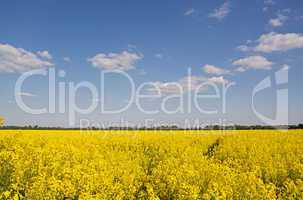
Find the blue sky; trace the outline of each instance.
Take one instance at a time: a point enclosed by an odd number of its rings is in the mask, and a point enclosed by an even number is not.
[[[197,82],[206,80],[218,84],[223,83],[234,83],[230,89],[227,98],[227,113],[210,114],[202,114],[195,110],[190,113],[165,114],[161,112],[154,115],[147,115],[138,111],[135,106],[120,114],[101,114],[98,109],[90,114],[77,116],[77,120],[83,118],[98,122],[117,122],[124,118],[137,125],[145,119],[167,122],[181,122],[185,119],[198,119],[205,123],[217,123],[221,120],[239,124],[259,124],[263,122],[251,110],[251,94],[254,87],[265,78],[270,76],[283,67],[289,69],[288,85],[289,99],[289,123],[303,122],[303,95],[301,88],[303,81],[301,77],[303,58],[303,2],[299,0],[284,1],[280,0],[264,0],[242,1],[238,0],[220,1],[101,1],[93,0],[89,1],[49,0],[31,1],[3,0],[0,5],[0,115],[6,119],[7,124],[14,125],[36,124],[44,126],[68,126],[68,114],[54,113],[35,115],[25,113],[15,102],[14,89],[17,79],[25,72],[33,69],[52,68],[65,71],[66,76],[58,80],[66,83],[88,81],[100,88],[100,73],[106,69],[118,69],[128,73],[134,80],[137,85],[148,81],[156,83],[165,95],[168,89],[164,84],[168,82],[182,83],[189,67]],[[46,106],[48,99],[48,83],[44,78],[35,77],[24,85],[22,96],[25,102],[35,108]],[[108,83],[106,97],[108,103],[106,108],[113,108],[124,104],[128,97],[127,82],[121,77],[108,77]],[[268,116],[275,114],[275,91],[273,88],[259,96],[255,106]],[[77,103],[84,107],[89,105],[91,100],[88,91],[82,90],[77,95]],[[209,100],[202,103],[205,108],[212,109],[220,106],[220,101]],[[146,101],[145,106],[154,108],[159,107],[160,101]],[[177,103],[172,100],[168,106],[174,107]]]

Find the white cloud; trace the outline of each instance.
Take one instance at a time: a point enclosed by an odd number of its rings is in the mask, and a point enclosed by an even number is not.
[[[124,51],[120,53],[112,53],[106,54],[100,53],[91,58],[88,58],[88,62],[89,62],[95,67],[103,69],[112,70],[119,70],[126,71],[135,68],[135,63],[143,58],[143,54],[139,54],[132,52]]]
[[[226,84],[230,83],[230,81],[223,78],[225,77],[222,76],[218,76],[220,77],[212,77],[208,79],[208,83],[209,82],[217,84]]]
[[[52,59],[52,55],[47,51],[46,50],[44,51],[38,51],[37,53],[41,58],[50,59],[48,60]]]
[[[283,25],[286,21],[288,18],[287,16],[280,14],[279,15],[278,13],[277,18],[274,18],[269,20],[269,24],[273,27],[278,27],[283,26]]]
[[[266,57],[260,56],[250,56],[248,57],[236,60],[232,63],[233,65],[238,67],[236,70],[236,71],[243,72],[250,69],[263,70],[269,70],[273,64],[274,63],[270,61],[265,58]]]
[[[18,96],[25,96],[30,97],[34,97],[37,96],[31,93],[25,92],[21,92],[16,94]]]
[[[184,16],[189,16],[195,13],[195,9],[191,8],[192,9],[187,9],[189,10],[185,11]]]
[[[231,72],[228,70],[226,70],[222,68],[212,65],[207,64],[203,66],[203,70],[205,73],[219,75],[229,74]]]
[[[66,62],[71,62],[71,58],[67,57],[63,57],[63,60]]]
[[[303,48],[303,34],[295,33],[290,33],[282,34],[271,32],[273,33],[264,34],[256,41],[259,43],[254,49],[255,51],[269,53],[275,51],[286,51],[291,49],[302,48]]]
[[[48,67],[52,67],[54,64],[47,60],[42,59],[44,58],[39,57],[38,53],[36,54],[28,51],[21,48],[17,48],[11,45],[7,44],[0,44],[0,72],[12,73],[17,72],[23,72],[35,69],[45,68]]]
[[[230,3],[227,1],[223,3],[220,7],[215,9],[212,13],[209,14],[209,17],[219,19],[217,20],[221,20],[225,18],[230,12]]]
[[[241,45],[236,48],[243,52],[250,51],[261,52],[266,53],[270,53],[276,51],[285,51],[293,49],[303,48],[303,34],[301,33],[284,33],[286,34],[272,32],[270,33],[264,34],[260,36],[260,38],[256,41],[257,45],[253,46]]]

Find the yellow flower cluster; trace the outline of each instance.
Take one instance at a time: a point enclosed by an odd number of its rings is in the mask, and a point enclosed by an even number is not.
[[[0,131],[0,199],[126,199],[289,199],[303,199],[303,130],[284,131],[185,131],[93,131],[89,132],[71,131]]]

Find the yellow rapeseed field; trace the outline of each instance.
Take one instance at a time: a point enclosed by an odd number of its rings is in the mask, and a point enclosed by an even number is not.
[[[266,130],[254,131],[88,131],[10,131],[0,131],[0,199],[124,199],[303,199],[303,130],[279,131],[270,131]]]

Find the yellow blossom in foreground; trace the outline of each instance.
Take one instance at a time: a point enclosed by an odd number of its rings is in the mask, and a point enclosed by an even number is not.
[[[126,199],[268,199],[303,199],[303,130],[279,131],[266,130],[254,131],[91,131],[87,132],[73,131],[19,131],[9,130],[0,132],[0,199]]]

